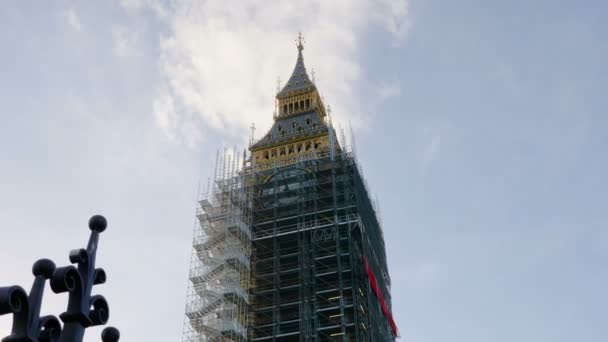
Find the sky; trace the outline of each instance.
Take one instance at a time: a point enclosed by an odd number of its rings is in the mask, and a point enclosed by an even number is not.
[[[133,0],[90,2],[2,1],[0,18],[0,285],[32,286],[31,265],[42,256],[66,265],[69,250],[86,246],[88,217],[99,212],[108,218],[109,228],[101,235],[98,263],[108,273],[108,282],[94,289],[110,301],[112,325],[119,327],[124,341],[177,341],[181,338],[195,206],[199,186],[212,174],[216,151],[226,146],[247,147],[252,122],[257,138],[270,126],[278,78],[288,79],[297,55],[294,40],[301,30],[306,40],[304,55],[308,71],[314,69],[316,82],[339,125],[354,132],[357,155],[381,211],[392,284],[392,309],[404,342],[600,341],[608,339],[608,209],[608,96],[608,26],[605,20],[608,4],[602,1],[518,0],[506,1],[372,0],[293,1],[213,0]],[[42,313],[62,313],[66,298],[47,291]],[[0,337],[10,331],[11,317],[1,316]],[[89,330],[85,341],[99,341],[99,327]]]

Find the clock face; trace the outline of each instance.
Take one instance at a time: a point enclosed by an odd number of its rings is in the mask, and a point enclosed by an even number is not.
[[[308,187],[314,184],[314,177],[308,170],[300,168],[290,168],[292,169],[281,170],[272,175],[265,180],[262,190],[260,191],[261,205],[266,208],[267,208],[292,204],[298,201],[303,191]]]

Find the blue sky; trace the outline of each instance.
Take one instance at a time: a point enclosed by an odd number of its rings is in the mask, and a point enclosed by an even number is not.
[[[523,1],[354,0],[325,2],[185,1],[126,0],[100,3],[6,1],[0,9],[0,118],[0,284],[31,286],[30,265],[43,256],[65,264],[69,250],[86,244],[88,216],[99,212],[107,216],[111,225],[101,239],[99,262],[108,272],[108,284],[97,289],[111,301],[112,323],[120,328],[126,341],[176,341],[181,335],[197,185],[211,174],[216,150],[226,145],[246,147],[249,124],[256,122],[258,137],[271,123],[276,77],[287,79],[295,62],[294,38],[301,29],[306,37],[305,59],[341,126],[353,125],[359,159],[381,208],[393,287],[393,311],[404,340],[415,342],[464,341],[602,341],[608,337],[608,306],[607,147],[608,29],[604,19],[608,6],[603,2]],[[49,294],[43,311],[59,313],[65,298]],[[9,330],[10,318],[0,318],[0,332]],[[87,336],[87,341],[97,341],[98,329]]]

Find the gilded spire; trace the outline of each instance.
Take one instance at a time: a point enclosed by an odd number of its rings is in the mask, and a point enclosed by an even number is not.
[[[283,88],[277,94],[277,98],[285,97],[296,91],[313,89],[314,85],[309,78],[304,63],[302,51],[304,48],[304,39],[301,33],[299,33],[296,43],[298,50],[298,56],[295,67],[293,71],[291,76]]]
[[[265,170],[273,167],[292,164],[301,158],[315,157],[317,153],[326,153],[330,144],[329,136],[330,128],[326,120],[327,114],[322,100],[314,83],[310,80],[305,67],[303,57],[304,39],[300,33],[295,41],[298,52],[297,60],[291,76],[282,87],[278,84],[275,106],[275,111],[273,117],[274,123],[270,130],[257,142],[250,144],[254,169]]]
[[[304,39],[301,32],[300,31],[297,39],[297,41],[296,39],[298,49],[300,53],[304,48],[304,44],[303,46],[304,40]]]

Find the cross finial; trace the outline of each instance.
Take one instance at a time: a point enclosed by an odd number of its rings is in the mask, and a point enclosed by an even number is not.
[[[297,40],[296,39],[298,50],[300,51],[304,49],[304,45],[303,45],[305,41],[303,37],[301,32],[299,32]]]

